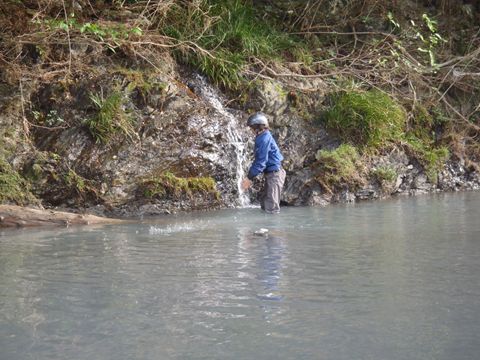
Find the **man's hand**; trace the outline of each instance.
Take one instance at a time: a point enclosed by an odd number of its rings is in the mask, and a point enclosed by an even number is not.
[[[252,181],[247,178],[244,178],[241,183],[241,187],[244,191],[248,189],[249,189],[252,184]]]

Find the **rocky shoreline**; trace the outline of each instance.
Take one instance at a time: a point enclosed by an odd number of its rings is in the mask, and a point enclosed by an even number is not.
[[[145,16],[136,4],[99,3],[68,23],[57,23],[58,11],[53,1],[48,7],[32,2],[10,1],[0,7],[0,23],[8,30],[1,42],[3,46],[0,76],[0,204],[26,206],[92,214],[100,217],[129,218],[238,207],[248,202],[238,185],[253,158],[253,139],[244,122],[251,113],[261,111],[267,115],[272,132],[285,158],[283,165],[287,174],[282,200],[284,206],[322,206],[332,203],[374,200],[393,196],[480,189],[479,103],[478,78],[468,75],[478,73],[478,35],[474,29],[476,17],[462,18],[451,31],[452,21],[458,14],[444,14],[440,8],[407,2],[394,6],[395,22],[385,14],[386,8],[377,4],[362,16],[346,16],[359,31],[347,32],[336,10],[312,14],[311,25],[330,24],[332,33],[290,38],[291,30],[304,23],[295,21],[270,33],[256,27],[257,16],[238,19],[252,32],[251,46],[245,47],[230,22],[212,21],[209,10],[199,12],[206,26],[194,43],[187,47],[183,36],[197,32],[197,28],[176,29],[176,15],[124,32],[121,43],[114,39],[119,29],[127,30],[120,12],[135,19]],[[0,226],[62,225],[113,222],[76,214],[68,215],[22,207],[3,211]],[[199,4],[178,7],[170,1],[168,10],[186,20]],[[263,13],[274,29],[285,14],[281,8]],[[440,47],[440,33],[452,32],[446,41],[463,46]],[[263,2],[241,4],[245,11],[265,9]],[[279,42],[261,55],[258,50],[275,38]],[[23,21],[12,24],[10,14],[15,12]],[[218,10],[227,15],[230,10],[223,3]],[[255,202],[256,190],[247,194],[251,203]],[[288,8],[299,9],[304,6],[293,2]],[[424,47],[432,51],[438,46],[427,60]],[[68,35],[68,45],[58,39]],[[283,48],[286,38],[291,42],[287,49]],[[357,48],[357,40],[365,44]],[[437,11],[438,19],[430,18]]]
[[[141,126],[136,139],[121,139],[111,144],[98,144],[82,125],[53,130],[38,128],[32,129],[34,143],[19,143],[14,139],[21,137],[22,129],[16,120],[16,112],[4,112],[0,129],[11,129],[12,137],[5,137],[8,147],[4,169],[11,173],[10,179],[19,179],[18,173],[28,181],[28,186],[19,181],[13,188],[30,190],[45,208],[69,209],[97,215],[118,218],[165,215],[178,212],[239,207],[239,192],[237,181],[252,159],[253,140],[243,125],[246,112],[223,105],[228,103],[219,90],[207,84],[203,78],[188,73],[181,82],[171,83],[160,103],[155,103],[155,93],[145,98],[149,105],[129,103],[135,110]],[[265,111],[271,121],[271,129],[285,157],[284,165],[287,175],[282,201],[285,206],[324,206],[330,203],[364,201],[400,195],[411,195],[443,191],[480,190],[480,174],[468,157],[452,154],[449,159],[435,170],[434,178],[429,176],[427,167],[398,143],[387,152],[364,157],[358,163],[351,163],[354,169],[353,178],[358,177],[357,183],[349,183],[350,179],[344,177],[333,186],[326,186],[322,160],[317,158],[320,151],[334,152],[343,143],[333,134],[329,133],[321,123],[304,118],[293,108],[278,82],[268,81],[259,85],[248,106]],[[0,222],[0,227],[14,227],[115,222],[104,218],[86,218],[87,215],[54,215],[47,209],[39,219],[40,209],[34,215],[18,209],[15,215],[0,215],[7,219]],[[56,106],[62,109],[65,118],[86,118],[83,110],[59,101]],[[319,89],[311,99],[312,104],[323,101],[322,84],[305,80],[304,87]],[[313,105],[307,112],[320,118],[319,110]],[[21,205],[36,204],[28,198],[20,197]],[[171,70],[170,78],[181,78],[177,71]],[[255,202],[256,192],[250,192],[250,201]],[[18,99],[11,98],[10,104],[18,106]],[[339,169],[334,166],[329,175],[334,175]],[[30,97],[40,96],[33,88]],[[106,89],[110,82],[104,79]],[[79,85],[78,92],[86,86]],[[377,169],[388,173],[382,175]],[[20,203],[15,200],[6,203]]]
[[[301,169],[297,172],[288,174],[283,199],[285,204],[297,206],[305,205],[316,206],[325,206],[331,203],[348,203],[388,198],[395,196],[411,196],[430,193],[462,191],[473,191],[480,190],[480,174],[475,168],[467,166],[464,159],[453,158],[445,163],[442,170],[435,174],[436,178],[430,179],[422,165],[414,158],[410,157],[403,151],[397,148],[389,154],[375,158],[366,170],[371,174],[377,169],[387,168],[392,170],[393,176],[389,179],[367,176],[367,181],[360,186],[354,187],[335,188],[331,192],[325,191],[325,187],[315,180],[315,171],[308,168]]]

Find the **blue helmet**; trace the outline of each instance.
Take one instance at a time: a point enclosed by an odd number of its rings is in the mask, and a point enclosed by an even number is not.
[[[268,122],[267,118],[265,114],[261,112],[257,112],[249,117],[247,121],[247,126],[259,125],[263,125],[267,127],[268,127]]]

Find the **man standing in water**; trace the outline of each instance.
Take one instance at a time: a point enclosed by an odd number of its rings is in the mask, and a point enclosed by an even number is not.
[[[265,176],[265,180],[263,189],[260,195],[260,202],[262,210],[268,213],[279,213],[280,209],[280,198],[285,179],[286,173],[281,164],[283,157],[276,142],[269,131],[268,121],[264,113],[259,112],[250,116],[247,121],[247,125],[255,132],[255,159],[250,168],[247,177],[242,182],[242,188],[246,190],[251,186],[253,178],[264,172]]]

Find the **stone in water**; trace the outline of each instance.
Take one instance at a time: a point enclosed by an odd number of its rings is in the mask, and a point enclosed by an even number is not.
[[[253,235],[263,236],[268,234],[269,230],[265,228],[261,228],[253,233],[255,234]]]

